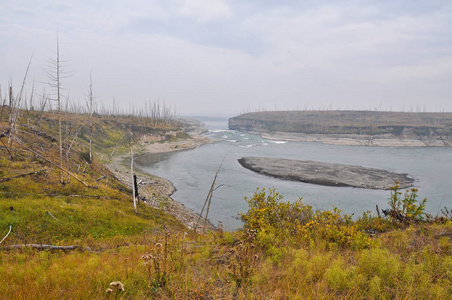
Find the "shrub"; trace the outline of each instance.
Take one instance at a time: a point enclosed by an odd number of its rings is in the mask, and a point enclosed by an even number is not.
[[[366,232],[371,234],[385,232],[395,227],[388,221],[389,220],[379,217],[373,216],[370,211],[365,211],[367,212],[363,212],[363,215],[357,219],[355,223],[358,228],[365,231]]]
[[[163,244],[158,242],[154,246],[149,253],[141,257],[147,270],[148,275],[148,279],[147,283],[149,288],[155,293],[158,289],[166,286],[169,280],[170,275],[172,270],[173,264],[171,264],[171,258],[169,254],[172,254],[175,249],[174,245],[169,246],[169,233],[165,228],[165,233],[164,240]]]
[[[292,203],[281,201],[283,196],[277,193],[275,189],[270,189],[267,196],[265,189],[258,189],[252,198],[244,198],[248,203],[249,208],[247,213],[239,213],[244,225],[245,229],[255,230],[257,235],[257,241],[264,245],[268,243],[268,245],[274,244],[282,241],[281,237],[289,238],[294,236],[300,227],[308,222],[312,217],[312,207],[307,205],[303,205],[301,198]]]
[[[297,244],[301,243],[309,245],[313,242],[326,245],[325,247],[333,249],[339,247],[343,247],[355,249],[367,248],[371,246],[371,239],[352,221],[351,216],[341,215],[341,210],[334,207],[332,211],[313,211],[311,206],[302,204],[301,198],[292,203],[281,201],[283,197],[273,189],[270,189],[268,196],[264,189],[256,191],[255,195],[251,199],[245,198],[250,208],[246,214],[240,213],[241,218],[244,222],[244,228],[255,230],[257,234],[256,243],[269,249],[275,246],[287,244]]]
[[[309,222],[301,228],[300,233],[305,242],[309,243],[312,241],[319,243],[322,239],[325,243],[327,249],[334,249],[338,247],[356,249],[370,248],[372,244],[372,240],[352,221],[351,216],[345,215],[341,216],[341,211],[334,206],[332,211],[317,211],[310,222]]]
[[[418,197],[417,193],[418,191],[415,187],[410,190],[406,190],[406,191],[402,198],[402,192],[399,190],[400,186],[398,182],[396,181],[394,186],[390,187],[391,191],[391,197],[388,203],[390,206],[390,210],[384,210],[385,215],[389,215],[392,221],[395,222],[409,223],[412,221],[417,221],[422,220],[424,215],[425,205],[427,200],[425,197],[420,203],[417,199]]]
[[[331,263],[331,266],[325,271],[324,276],[328,283],[328,285],[331,289],[341,291],[341,292],[352,288],[355,283],[356,279],[356,268],[352,267],[348,267],[340,255]]]
[[[249,237],[244,241],[239,241],[236,246],[229,251],[232,253],[232,257],[231,262],[229,266],[230,271],[229,274],[230,278],[235,282],[237,287],[247,286],[250,282],[252,276],[256,269],[256,267],[259,257],[256,253],[254,244],[252,242],[253,239],[252,234],[247,234]]]

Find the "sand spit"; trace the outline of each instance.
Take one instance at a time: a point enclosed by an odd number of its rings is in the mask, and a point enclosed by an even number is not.
[[[397,180],[402,188],[406,188],[412,185],[413,179],[406,174],[395,173],[380,169],[368,168],[360,166],[309,161],[302,161],[277,158],[259,157],[245,157],[238,160],[241,165],[246,168],[261,174],[287,180],[297,181],[328,186],[345,186],[362,188],[387,190]]]

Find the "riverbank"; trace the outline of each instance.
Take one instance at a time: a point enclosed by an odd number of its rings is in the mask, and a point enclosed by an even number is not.
[[[190,229],[194,228],[199,218],[199,214],[189,209],[182,204],[170,198],[176,189],[169,180],[147,173],[134,164],[134,174],[137,175],[139,186],[139,194],[145,199],[144,203],[163,210],[180,221]],[[144,155],[152,154],[167,153],[177,151],[193,149],[204,144],[215,142],[203,136],[201,130],[189,131],[189,138],[183,139],[179,139],[169,142],[160,142],[158,137],[146,135],[145,134],[133,148],[134,152],[134,158]],[[128,186],[132,186],[130,162],[130,153],[112,158],[111,162],[106,165],[115,175],[119,179]],[[214,230],[215,226],[208,221],[206,228],[210,230]],[[205,223],[200,221],[199,228],[203,227]]]
[[[451,146],[451,142],[448,140],[436,138],[413,139],[403,138],[395,138],[383,135],[379,136],[344,134],[331,135],[323,134],[313,134],[291,133],[282,132],[268,133],[252,132],[255,134],[260,134],[263,138],[271,140],[276,140],[300,142],[319,142],[324,144],[352,146],[366,146],[389,147],[444,147]]]
[[[321,111],[306,111],[264,111],[244,114],[228,119],[228,129],[261,134],[265,138],[296,141],[321,142],[326,144],[399,147],[452,146],[452,113],[419,113],[372,111],[335,111],[331,110]]]

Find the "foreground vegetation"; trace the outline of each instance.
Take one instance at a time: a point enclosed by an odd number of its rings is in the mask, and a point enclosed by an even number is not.
[[[244,229],[228,233],[221,229],[203,234],[195,233],[160,209],[140,204],[136,215],[132,203],[132,191],[103,166],[113,151],[125,153],[143,135],[158,135],[156,142],[185,137],[181,123],[150,122],[145,118],[135,118],[132,123],[127,117],[99,116],[94,121],[93,145],[95,151],[92,159],[88,154],[89,136],[87,115],[67,115],[63,122],[64,154],[64,170],[64,184],[60,182],[61,170],[50,162],[58,162],[57,124],[54,113],[26,111],[20,113],[14,140],[8,141],[10,127],[8,112],[6,109],[0,122],[2,130],[0,156],[0,238],[6,236],[0,245],[0,299],[101,299],[105,298],[132,299],[154,298],[171,299],[452,299],[452,222],[450,212],[445,208],[442,216],[426,216],[423,211],[428,202],[417,199],[416,190],[400,191],[396,183],[392,188],[385,216],[374,216],[369,212],[358,218],[345,215],[337,208],[327,211],[317,211],[300,200],[289,204],[274,190],[259,189],[247,199],[249,210],[240,214]],[[77,246],[64,250],[56,246]]]

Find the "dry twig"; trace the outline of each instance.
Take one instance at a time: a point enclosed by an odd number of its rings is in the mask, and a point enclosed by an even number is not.
[[[9,231],[5,237],[0,241],[0,244],[8,237],[12,229],[12,226],[10,225]]]

